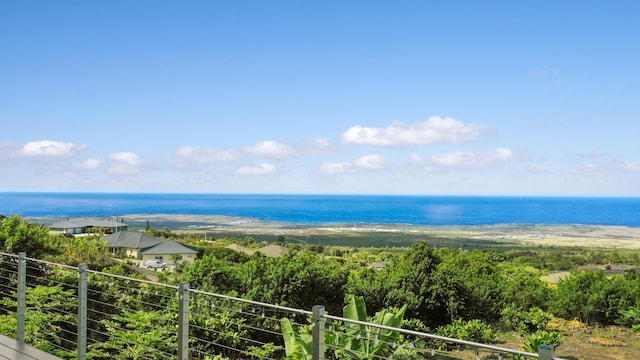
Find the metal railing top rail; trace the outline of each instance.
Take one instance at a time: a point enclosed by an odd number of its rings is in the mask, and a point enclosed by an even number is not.
[[[473,348],[484,349],[503,354],[507,354],[524,356],[530,358],[540,358],[539,354],[470,341],[453,338],[406,329],[393,327],[331,315],[323,312],[321,316],[323,319],[369,327],[388,331],[392,331],[420,338],[426,338],[465,346]],[[198,294],[262,307],[266,309],[273,309],[300,315],[311,316],[315,314],[311,311],[294,308],[236,297],[188,288],[188,285],[185,290],[187,293]],[[145,284],[169,288],[176,290],[180,290],[180,286],[167,284],[97,271],[86,269],[86,265],[80,265],[80,267],[75,267],[33,258],[24,257],[26,260],[77,271],[83,266],[83,272],[94,274]],[[0,257],[4,256],[19,260],[21,255],[0,252]],[[553,357],[554,360],[567,360],[557,357]]]
[[[405,329],[393,327],[362,321],[330,315],[325,313],[321,316],[326,319],[359,325],[378,328],[384,330],[394,331],[403,334],[443,341],[467,346],[486,349],[501,353],[525,356],[535,358],[539,357],[538,353],[533,353],[486,344],[469,341],[421,332]],[[554,357],[554,360],[567,360],[562,358]]]
[[[280,310],[288,312],[311,316],[313,314],[312,311],[308,311],[306,310],[293,308],[267,303],[225,295],[203,291],[193,289],[189,289],[188,291],[195,294],[200,294],[219,298],[248,304],[260,306],[273,309]]]
[[[12,257],[18,259],[19,257],[19,255],[17,254],[6,253],[4,252],[0,252],[0,256]]]
[[[142,279],[138,279],[120,275],[106,273],[94,270],[87,269],[86,272],[88,273],[106,276],[120,279],[152,285],[164,287],[169,288],[176,290],[179,288],[178,286],[146,280]],[[77,268],[72,268],[75,269]]]

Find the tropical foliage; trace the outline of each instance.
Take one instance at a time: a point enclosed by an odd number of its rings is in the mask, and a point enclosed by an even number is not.
[[[355,248],[295,247],[282,257],[267,257],[258,253],[250,256],[207,244],[195,264],[184,264],[170,276],[160,275],[158,279],[173,285],[186,280],[194,289],[236,296],[267,303],[307,310],[320,303],[331,314],[341,314],[350,319],[437,333],[441,335],[488,343],[494,341],[499,330],[513,331],[524,339],[524,348],[531,349],[541,343],[559,346],[563,340],[561,332],[553,332],[549,325],[559,318],[600,325],[618,324],[640,332],[640,275],[634,269],[613,277],[601,270],[575,271],[552,287],[540,276],[543,269],[633,257],[629,254],[590,251],[580,255],[573,251],[557,257],[535,250],[515,250],[435,248],[422,241],[407,249],[370,252]],[[145,277],[138,269],[125,261],[116,262],[98,236],[78,238],[52,235],[43,227],[14,216],[0,219],[0,251],[14,253],[25,251],[29,256],[72,266],[87,262],[91,269],[117,275],[111,279],[94,278],[89,284],[94,317],[89,329],[91,339],[90,354],[93,359],[112,358],[116,353],[124,359],[153,358],[173,355],[174,350],[165,344],[175,344],[176,301],[175,293],[128,281],[120,277]],[[197,351],[217,353],[221,359],[237,357],[230,348],[245,348],[242,358],[277,356],[308,357],[311,329],[286,318],[274,324],[260,317],[251,316],[233,304],[198,303],[192,312],[193,334],[202,339],[216,338],[217,349],[209,341],[190,344]],[[29,342],[64,357],[71,357],[62,350],[71,348],[76,340],[69,329],[75,310],[65,300],[74,297],[77,277],[73,272],[57,272],[46,266],[28,268],[30,279],[38,279],[28,291],[28,334],[39,334]],[[359,326],[329,328],[326,339],[334,358],[411,357],[402,344],[408,340],[395,333]],[[15,335],[15,264],[0,260],[0,334]],[[383,260],[383,268],[371,268],[368,263]],[[158,349],[157,355],[144,354],[149,347]],[[258,327],[268,327],[268,334],[253,331]],[[157,234],[173,236],[166,228]]]

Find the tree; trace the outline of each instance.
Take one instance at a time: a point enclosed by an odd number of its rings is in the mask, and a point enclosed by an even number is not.
[[[497,285],[500,289],[501,296],[499,298],[500,308],[504,308],[510,305],[520,308],[526,311],[534,307],[547,308],[552,292],[547,283],[541,280],[539,276],[521,266],[510,266],[503,269],[500,274],[500,278]]]
[[[112,319],[103,319],[103,323],[109,336],[105,342],[95,343],[90,346],[89,356],[93,359],[112,359],[116,357],[123,360],[136,360],[143,359],[166,360],[175,358],[177,339],[177,333],[174,326],[170,326],[176,314],[163,310],[159,311],[146,311],[142,310],[134,311],[125,310],[122,314],[113,315]]]
[[[435,287],[441,285],[435,282],[434,274],[440,261],[432,247],[428,246],[426,241],[415,245],[392,265],[384,269],[380,273],[386,280],[384,284],[385,298],[384,306],[399,307],[407,303],[407,314],[411,317],[417,318],[429,324],[444,322],[448,319],[445,302],[440,291]]]
[[[238,268],[234,267],[229,261],[219,259],[212,255],[207,255],[197,261],[193,264],[185,264],[182,270],[183,274],[183,281],[189,281],[191,287],[203,290],[217,292],[223,294],[238,290],[239,279]]]
[[[55,240],[49,234],[49,230],[44,226],[37,224],[32,224],[27,221],[22,219],[18,216],[13,216],[9,218],[0,219],[0,251],[16,254],[20,252],[26,252],[29,257],[36,258],[42,258],[46,256],[57,252],[57,248],[51,243]]]
[[[75,321],[73,316],[74,306],[67,301],[74,296],[72,290],[63,290],[61,285],[57,286],[38,286],[29,289],[26,294],[25,341],[37,348],[61,356],[70,355],[71,351],[66,351],[61,349],[73,350],[73,344],[69,341],[75,341],[75,339],[68,340],[63,337],[71,332],[66,328]],[[17,326],[17,316],[15,312],[0,316],[0,333],[14,337]],[[7,297],[0,299],[0,304],[3,308],[16,309],[17,305],[17,295],[14,291],[13,297]]]
[[[345,287],[348,277],[348,271],[338,262],[332,259],[326,259],[312,252],[307,252],[300,255],[289,253],[281,257],[266,257],[259,254],[254,254],[251,259],[239,267],[238,275],[241,286],[239,292],[254,300],[304,309],[310,309],[315,305],[324,305],[330,313],[339,312],[344,299]]]
[[[72,236],[61,239],[58,243],[58,253],[53,257],[53,261],[72,266],[77,266],[84,263],[89,265],[90,269],[98,271],[115,263],[109,256],[109,248],[107,243],[95,236],[87,237],[77,237]]]
[[[551,305],[551,310],[554,314],[566,318],[577,318],[586,323],[613,324],[620,320],[620,310],[624,310],[639,304],[639,281],[630,281],[619,275],[610,280],[604,271],[586,270],[582,272],[572,272],[568,278],[561,280],[555,293]]]

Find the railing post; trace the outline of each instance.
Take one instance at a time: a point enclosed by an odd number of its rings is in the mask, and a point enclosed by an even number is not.
[[[538,347],[538,360],[553,360],[554,356],[554,349],[552,346],[543,344]]]
[[[312,332],[312,338],[313,342],[312,347],[312,360],[325,360],[325,324],[326,320],[324,317],[325,311],[325,307],[321,305],[315,305],[312,310],[313,327]]]
[[[16,338],[19,343],[24,343],[25,338],[26,294],[26,252],[20,252],[18,259],[18,273],[17,296],[17,319]]]
[[[87,356],[87,304],[88,282],[88,268],[87,264],[80,264],[78,268],[78,308],[77,341],[77,360],[86,360]]]
[[[179,295],[179,303],[178,326],[178,360],[189,360],[189,282],[181,282],[178,289]]]

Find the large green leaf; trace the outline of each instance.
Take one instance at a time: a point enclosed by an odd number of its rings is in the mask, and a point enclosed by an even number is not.
[[[285,347],[285,351],[288,359],[298,359],[302,360],[311,359],[312,355],[312,338],[311,334],[302,332],[302,329],[297,325],[291,322],[291,320],[287,318],[283,318],[281,321],[281,331],[284,339]]]

